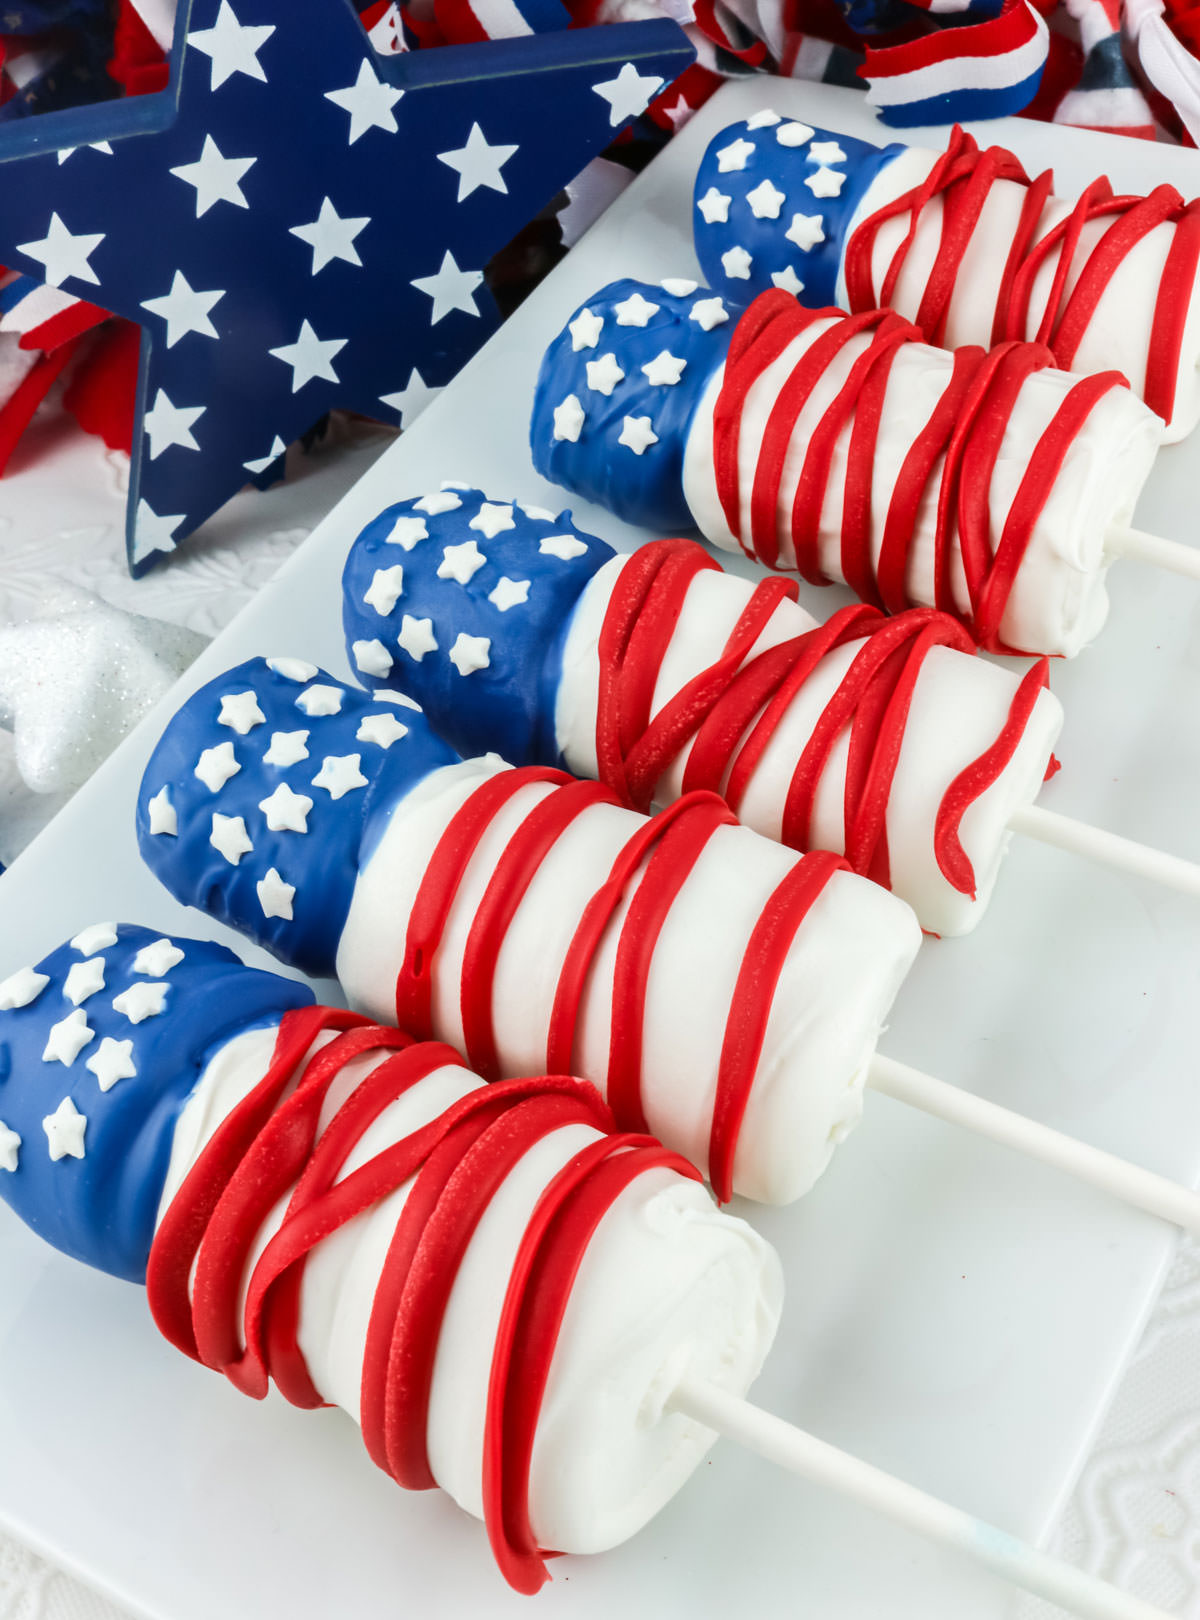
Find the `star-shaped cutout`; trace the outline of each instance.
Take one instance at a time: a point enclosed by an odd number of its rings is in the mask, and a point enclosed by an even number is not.
[[[706,331],[728,321],[729,314],[720,296],[704,300],[698,300],[689,311],[689,319],[696,321]]]
[[[368,715],[360,723],[355,735],[358,740],[376,745],[386,750],[409,734],[409,728],[397,720],[394,715],[387,713]]]
[[[315,802],[308,796],[296,793],[285,783],[280,783],[271,795],[261,801],[259,807],[267,819],[268,828],[273,832],[288,831],[306,834],[308,830],[307,817]]]
[[[84,1066],[95,1075],[101,1091],[106,1093],[122,1080],[136,1078],[137,1070],[133,1057],[133,1039],[117,1040],[111,1037],[105,1037],[94,1055],[87,1060]]]
[[[246,26],[239,22],[228,0],[222,0],[214,27],[188,32],[188,45],[212,58],[210,89],[215,91],[231,77],[239,73],[264,83],[268,77],[258,59],[258,53],[275,30],[274,25]]]
[[[652,316],[656,313],[660,306],[646,299],[639,292],[634,292],[630,297],[614,306],[614,314],[618,325],[630,327],[645,327]]]
[[[577,442],[586,419],[585,413],[576,394],[569,394],[553,411],[553,419],[554,423],[553,436],[556,441]]]
[[[769,179],[764,179],[759,186],[747,193],[746,199],[755,218],[778,218],[782,206],[786,200],[786,194],[774,186]]]
[[[169,988],[168,984],[161,982],[138,982],[113,999],[112,1005],[115,1010],[136,1025],[163,1013]]]
[[[591,349],[596,347],[604,325],[604,318],[585,307],[567,326],[571,335],[573,352],[578,352],[584,348]]]
[[[326,92],[326,99],[350,114],[348,137],[351,146],[370,130],[377,128],[389,134],[397,134],[399,126],[394,110],[404,93],[379,78],[370,61],[364,58],[360,63],[357,79],[353,85],[342,89]]]
[[[45,1062],[56,1061],[68,1067],[72,1066],[81,1051],[94,1039],[95,1031],[88,1025],[86,1012],[80,1008],[51,1026],[42,1056]]]
[[[687,363],[685,358],[673,356],[668,350],[663,350],[652,360],[642,365],[641,370],[651,384],[655,386],[672,386],[678,384]]]
[[[4,186],[0,192],[0,263],[20,264],[143,327],[143,344],[129,481],[126,540],[135,573],[155,565],[241,488],[252,465],[278,459],[271,446],[297,444],[328,411],[343,408],[409,426],[428,394],[445,384],[499,324],[498,311],[483,278],[483,267],[609,143],[617,127],[685,66],[692,53],[678,25],[660,19],[505,40],[492,48],[377,55],[350,5],[329,0],[193,0],[182,20],[167,89],[21,121],[6,132]],[[145,432],[144,412],[157,424],[159,391],[172,406],[206,413],[188,425],[196,450]],[[60,166],[57,150],[105,143],[111,155],[83,151]]]
[[[732,279],[749,279],[752,262],[752,257],[744,247],[736,246],[722,254],[721,261],[725,274]]]
[[[38,972],[30,967],[24,967],[0,983],[0,1011],[20,1009],[35,1002],[50,981],[49,976]]]
[[[363,598],[365,604],[372,607],[380,617],[386,617],[391,614],[403,590],[404,569],[402,565],[395,565],[388,568],[374,570],[371,583]]]
[[[428,653],[436,651],[439,645],[433,633],[431,618],[416,618],[408,614],[403,614],[401,629],[397,639],[397,646],[419,663]]]
[[[271,745],[263,757],[265,763],[281,767],[286,767],[300,762],[309,757],[307,743],[309,736],[309,730],[298,730],[289,732],[272,732]]]
[[[488,667],[490,663],[490,638],[474,636],[460,631],[448,655],[450,660],[454,664],[460,675],[466,676]]]
[[[658,442],[658,437],[653,431],[650,416],[624,416],[622,431],[618,439],[618,443],[630,449],[639,456],[650,446]]]
[[[70,940],[70,946],[82,956],[89,957],[118,944],[118,932],[115,924],[104,922],[94,924],[80,932]]]
[[[501,173],[503,167],[519,149],[519,145],[489,145],[478,122],[473,122],[465,145],[458,149],[437,154],[438,160],[460,174],[456,201],[461,203],[481,186],[506,195],[508,188]]]
[[[361,673],[378,678],[385,678],[390,672],[393,665],[393,660],[387,648],[382,641],[377,638],[355,640],[351,649],[356,667]]]
[[[312,273],[315,276],[333,261],[340,260],[361,268],[362,260],[354,244],[356,238],[371,221],[369,216],[354,218],[342,218],[327,195],[322,201],[317,219],[311,223],[290,227],[290,233],[311,247],[313,252]]]
[[[178,819],[176,810],[171,801],[168,789],[164,784],[162,789],[147,802],[150,835],[161,835],[178,836]]]
[[[696,205],[707,224],[727,223],[732,199],[731,195],[721,193],[715,187],[710,186],[703,197],[699,198]]]
[[[615,129],[629,118],[639,116],[646,110],[650,102],[664,85],[662,76],[641,76],[631,62],[625,62],[615,79],[593,85],[594,92],[609,104],[609,125]]]
[[[823,229],[823,216],[819,214],[810,215],[795,213],[785,234],[786,239],[790,240],[803,251],[808,252],[825,240],[825,233]]]
[[[585,543],[573,536],[567,535],[544,537],[539,543],[539,553],[557,558],[563,561],[570,561],[586,553],[588,548]]]
[[[601,356],[598,360],[586,362],[585,368],[588,388],[610,397],[614,389],[625,377],[625,372],[618,362],[614,353],[610,352]]]
[[[514,606],[528,602],[531,581],[526,580],[515,581],[506,576],[502,576],[488,596],[488,600],[501,612],[506,612]]]
[[[133,972],[155,978],[162,978],[185,959],[185,952],[168,938],[161,938],[151,944],[141,948],[136,955],[132,967]]]
[[[22,1143],[22,1137],[0,1120],[0,1170],[15,1173],[19,1166],[19,1153]]]
[[[847,176],[823,165],[805,179],[804,184],[809,187],[815,197],[822,198],[829,198],[839,196]]]
[[[454,580],[461,585],[466,586],[477,571],[486,565],[487,558],[479,549],[477,543],[472,539],[460,544],[445,547],[437,571],[437,578]]]
[[[323,761],[319,772],[313,779],[313,785],[325,789],[336,802],[350,792],[367,787],[368,779],[361,773],[361,755],[356,753],[344,756],[327,756]]]
[[[254,846],[248,835],[243,816],[227,816],[218,812],[213,812],[209,843],[232,865],[237,866],[244,855],[252,850]]]
[[[98,956],[73,965],[64,980],[63,993],[65,998],[78,1007],[104,987],[106,962],[103,957]]]
[[[731,143],[717,152],[718,171],[722,173],[743,171],[750,156],[756,151],[755,144],[738,137]]]
[[[232,741],[226,741],[203,750],[194,769],[194,775],[208,787],[211,792],[218,793],[228,780],[242,769],[235,756]]]
[[[272,866],[261,880],[256,883],[256,892],[264,918],[279,918],[289,921],[293,920],[293,904],[296,892],[296,886],[286,883],[276,868]]]
[[[771,280],[774,286],[797,296],[804,290],[804,284],[797,275],[793,267],[789,263],[782,271],[771,272]]]
[[[809,149],[807,156],[810,160],[819,164],[834,165],[846,162],[846,154],[835,140],[827,142],[813,142]]]
[[[798,121],[790,121],[779,126],[776,131],[776,140],[779,144],[789,148],[795,148],[803,145],[810,140],[815,132],[813,128]]]
[[[258,702],[256,693],[252,690],[222,695],[217,723],[232,729],[240,735],[244,736],[257,726],[265,723],[266,718]]]
[[[18,244],[18,251],[35,260],[43,267],[42,277],[51,287],[59,287],[69,278],[99,286],[100,278],[90,266],[90,256],[105,238],[105,233],[73,234],[55,211],[51,216],[46,237]]]
[[[195,451],[200,447],[190,429],[205,411],[206,407],[177,407],[169,398],[164,389],[158,388],[152,409],[143,412],[143,429],[150,442],[149,453],[152,461],[173,445]]]
[[[80,1112],[70,1097],[66,1097],[60,1103],[55,1112],[43,1119],[43,1128],[46,1134],[50,1160],[57,1162],[66,1157],[81,1159],[85,1158],[85,1137],[88,1119]]]

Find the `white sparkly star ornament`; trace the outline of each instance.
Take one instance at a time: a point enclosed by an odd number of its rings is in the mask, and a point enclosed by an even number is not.
[[[608,102],[610,125],[614,129],[629,118],[638,116],[645,111],[652,99],[665,84],[661,76],[640,75],[632,63],[626,61],[616,78],[593,86],[594,92]]]
[[[226,158],[211,135],[206,135],[200,157],[195,162],[171,168],[170,173],[196,190],[196,219],[200,218],[219,202],[226,202],[247,209],[249,204],[239,183],[257,161],[255,157]]]
[[[472,539],[460,544],[445,547],[437,571],[437,578],[451,579],[465,587],[472,578],[486,563],[486,556],[480,551],[476,542]]]
[[[502,532],[516,528],[512,504],[492,503],[485,500],[481,504],[478,512],[470,520],[468,526],[484,534],[486,538],[492,539]]]
[[[258,59],[258,53],[276,29],[274,25],[245,26],[239,21],[228,0],[222,0],[214,27],[188,32],[188,44],[211,58],[210,91],[215,91],[231,77],[239,73],[265,83],[268,77]]]
[[[113,999],[112,1007],[136,1026],[153,1017],[160,1016],[164,1011],[169,985],[164,982],[147,982],[135,983]]]
[[[816,198],[831,198],[839,195],[845,182],[846,176],[828,167],[822,166],[804,180],[806,184]]]
[[[679,383],[683,372],[686,367],[686,359],[671,355],[669,351],[663,350],[652,360],[642,365],[641,369],[652,386],[673,386]]]
[[[27,965],[0,983],[0,1011],[20,1009],[34,1002],[50,982],[49,976],[38,972]]]
[[[232,817],[213,812],[209,843],[232,865],[237,866],[244,855],[253,849],[253,844],[248,835],[244,819],[241,815]]]
[[[63,987],[63,996],[76,1007],[80,1006],[100,990],[104,988],[106,963],[103,957],[97,956],[73,965],[66,976]]]
[[[613,353],[609,352],[594,361],[588,361],[585,366],[588,388],[610,398],[615,387],[624,379],[626,374]]]
[[[81,1007],[51,1026],[42,1056],[45,1062],[58,1062],[68,1067],[72,1066],[79,1054],[94,1038],[95,1032],[88,1024],[86,1012]]]
[[[380,617],[386,617],[391,614],[403,590],[404,569],[398,564],[387,568],[375,570],[368,590],[364,593],[363,600],[365,604],[372,607]]]
[[[573,352],[578,352],[583,349],[591,349],[596,347],[604,325],[604,318],[585,307],[567,326],[571,335]]]
[[[228,780],[242,769],[235,756],[233,742],[226,741],[203,750],[194,769],[194,775],[214,793],[218,793]]]
[[[296,793],[285,783],[280,783],[271,795],[261,801],[258,807],[266,817],[268,827],[272,832],[289,831],[304,834],[308,832],[307,817],[315,802],[308,796]]]
[[[373,744],[386,750],[408,735],[408,727],[399,722],[391,713],[379,713],[364,717],[356,732],[356,740]]]
[[[328,756],[324,759],[320,770],[313,780],[313,785],[325,789],[336,802],[350,792],[367,786],[368,780],[360,771],[361,755],[351,754],[344,756]]]
[[[528,600],[531,582],[527,580],[515,581],[506,576],[502,576],[488,596],[488,600],[501,612],[506,612],[515,606],[525,604]]]
[[[326,195],[321,203],[317,219],[310,223],[289,227],[289,233],[308,245],[313,253],[311,272],[314,277],[336,259],[361,268],[362,260],[354,244],[356,238],[371,221],[369,216],[343,218],[339,215],[330,198]]]
[[[43,1128],[46,1134],[50,1159],[56,1162],[66,1157],[81,1159],[85,1157],[85,1137],[88,1119],[80,1112],[70,1097],[66,1097],[60,1103],[55,1112],[43,1118]]]
[[[278,870],[272,866],[261,880],[256,883],[256,892],[264,918],[278,918],[289,921],[293,920],[293,904],[296,892],[296,886],[285,882]]]
[[[294,343],[268,350],[269,354],[292,368],[292,392],[296,393],[309,382],[318,379],[335,382],[339,380],[332,362],[349,341],[342,338],[320,339],[308,320],[302,321],[298,337]]]
[[[398,647],[419,663],[427,654],[436,651],[439,645],[433,633],[431,617],[417,618],[404,613],[397,641]]]
[[[647,414],[642,416],[626,416],[623,420],[623,426],[617,442],[640,456],[652,445],[658,442],[658,437],[653,431],[651,419]]]
[[[137,1070],[133,1057],[133,1039],[119,1041],[111,1037],[105,1037],[94,1055],[86,1061],[85,1066],[96,1077],[101,1091],[107,1093],[122,1080],[136,1078]]]
[[[556,441],[577,442],[586,419],[585,413],[576,394],[569,394],[553,411],[554,427],[553,436]]]
[[[707,224],[727,223],[732,197],[719,191],[711,185],[705,195],[697,200],[697,207]]]
[[[453,311],[458,310],[468,315],[479,316],[480,312],[473,295],[483,282],[483,272],[479,270],[465,270],[460,268],[450,250],[445,249],[440,269],[433,275],[413,279],[411,285],[432,299],[431,324],[435,325]]]
[[[265,763],[281,767],[289,766],[300,762],[309,757],[307,743],[309,736],[309,730],[297,730],[288,732],[281,731],[272,733],[270,746],[263,758]]]
[[[747,193],[746,199],[755,218],[779,218],[781,208],[786,199],[786,194],[774,186],[769,179],[764,179],[759,186]]]
[[[355,640],[351,649],[355,665],[359,672],[377,678],[384,678],[390,671],[393,664],[392,656],[382,641],[377,638]]]
[[[437,154],[438,161],[459,173],[459,183],[456,201],[461,203],[481,186],[506,195],[508,188],[501,172],[503,167],[520,148],[516,145],[489,145],[479,124],[473,123],[465,144],[462,148]]]
[[[470,635],[460,631],[448,655],[461,676],[466,676],[490,666],[490,638]]]
[[[224,290],[199,291],[192,288],[183,273],[177,270],[174,274],[171,289],[167,294],[142,301],[141,306],[166,322],[166,347],[171,348],[184,337],[192,333],[216,339],[220,336],[210,317],[211,310],[226,295]]]
[[[660,306],[646,299],[639,292],[634,292],[630,297],[614,306],[614,312],[618,326],[645,327],[650,319],[658,310]]]
[[[168,789],[165,784],[156,795],[147,802],[150,834],[157,836],[161,835],[178,836],[178,819],[176,810],[171,801]]]
[[[752,265],[752,257],[744,247],[737,246],[726,251],[721,257],[722,266],[726,275],[732,279],[749,279]]]
[[[160,939],[140,949],[136,955],[132,966],[133,972],[155,978],[162,978],[185,958],[185,952],[167,937]]]
[[[46,237],[39,240],[18,244],[18,251],[33,259],[43,267],[41,276],[51,287],[60,287],[68,278],[99,285],[99,278],[88,263],[91,255],[105,238],[104,233],[88,234],[73,234],[55,211],[51,216]]]
[[[348,138],[350,146],[354,144],[371,129],[377,128],[394,135],[398,130],[398,123],[393,110],[404,93],[382,82],[374,71],[369,60],[363,59],[354,85],[343,89],[326,92],[324,97],[350,114]]]
[[[19,1153],[22,1143],[22,1137],[0,1120],[0,1170],[15,1173],[19,1165]]]
[[[265,722],[265,716],[257,700],[256,694],[252,689],[240,693],[222,695],[217,723],[235,730],[240,735],[245,736],[255,727]]]

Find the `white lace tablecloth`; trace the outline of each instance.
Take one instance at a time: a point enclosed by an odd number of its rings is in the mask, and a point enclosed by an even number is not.
[[[0,483],[0,626],[26,618],[51,580],[86,587],[114,604],[213,635],[227,624],[389,441],[381,430],[336,423],[327,443],[307,457],[293,457],[290,482],[264,495],[244,491],[169,565],[136,584],[126,575],[122,531],[126,463],[52,419],[36,425],[42,448],[53,447],[53,499],[48,496],[46,462],[26,461]],[[1200,1247],[1185,1241],[1074,1495],[1051,1541],[1052,1550],[1188,1620],[1200,1620]],[[0,1620],[126,1620],[121,1611],[0,1532]],[[60,802],[28,793],[15,772],[9,735],[0,730],[0,860],[11,862]],[[1012,1620],[1049,1620],[1060,1611],[1018,1596]]]

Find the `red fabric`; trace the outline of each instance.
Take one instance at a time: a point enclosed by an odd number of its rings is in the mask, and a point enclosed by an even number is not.
[[[113,318],[99,329],[87,354],[64,394],[64,404],[84,430],[101,438],[110,449],[130,452],[140,358],[141,330],[135,323]]]

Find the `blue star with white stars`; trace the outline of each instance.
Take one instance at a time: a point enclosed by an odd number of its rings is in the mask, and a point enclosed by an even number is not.
[[[0,260],[141,324],[143,337],[127,517],[129,564],[136,575],[159,561],[251,478],[268,473],[286,447],[335,406],[399,425],[481,345],[499,321],[483,279],[487,261],[688,63],[692,50],[674,23],[650,21],[386,57],[373,53],[349,0],[187,0],[180,6],[169,88],[158,94],[25,120],[0,135]]]

